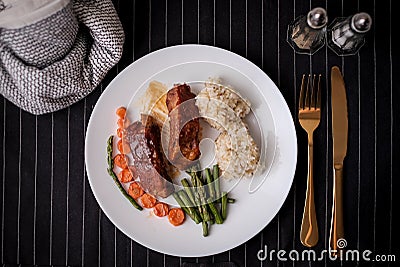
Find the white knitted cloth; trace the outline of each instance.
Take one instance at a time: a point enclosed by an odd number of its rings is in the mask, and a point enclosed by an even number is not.
[[[19,107],[33,114],[42,114],[52,112],[66,107],[78,101],[87,95],[97,86],[107,73],[119,60],[122,54],[124,39],[124,34],[122,26],[111,0],[61,0],[65,3],[58,11],[32,23],[18,28],[10,27],[4,28],[0,25],[0,94]],[[0,8],[0,23],[2,13]],[[34,2],[38,0],[28,0]]]

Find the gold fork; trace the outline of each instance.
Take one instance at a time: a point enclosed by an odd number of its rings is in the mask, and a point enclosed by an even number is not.
[[[304,209],[300,233],[300,240],[304,246],[311,247],[317,244],[318,240],[318,229],[316,217],[314,198],[313,171],[313,133],[320,123],[321,113],[321,100],[320,83],[321,75],[318,75],[318,81],[316,84],[316,75],[314,74],[311,82],[311,75],[308,75],[307,82],[305,85],[305,74],[302,78],[301,89],[299,99],[299,106],[298,115],[300,124],[307,133],[308,135],[308,170],[307,189]]]

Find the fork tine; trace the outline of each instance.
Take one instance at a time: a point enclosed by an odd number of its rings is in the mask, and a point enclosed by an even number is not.
[[[310,94],[311,94],[310,92],[311,88],[310,90],[311,83],[310,85],[311,80],[311,76],[309,73],[307,81],[307,87],[305,97],[305,107],[309,109],[310,109]]]
[[[318,79],[318,86],[317,99],[316,108],[319,109],[321,108],[321,93],[320,86],[321,74],[319,74]]]
[[[311,95],[311,99],[310,108],[311,108],[315,109],[316,107],[315,108],[316,102],[316,95],[315,97],[316,91],[315,93],[316,89],[316,84],[315,82],[316,78],[316,74],[313,75],[312,84]]]
[[[299,100],[299,110],[305,109],[304,108],[304,91],[305,83],[304,85],[305,80],[305,76],[303,73],[302,80],[300,93]]]

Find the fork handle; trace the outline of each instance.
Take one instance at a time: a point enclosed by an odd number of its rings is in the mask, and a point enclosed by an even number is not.
[[[309,141],[308,142],[308,170],[307,187],[305,203],[302,221],[300,233],[300,239],[303,245],[309,247],[315,246],[318,241],[318,229],[315,208],[314,195],[313,172],[313,137],[311,132],[308,137]]]
[[[331,222],[330,239],[329,243],[332,256],[333,255],[337,255],[339,249],[343,249],[346,244],[344,240],[343,240],[344,244],[337,241],[343,239],[344,236],[343,213],[343,164],[335,164],[334,169],[334,179],[333,198],[332,217]]]

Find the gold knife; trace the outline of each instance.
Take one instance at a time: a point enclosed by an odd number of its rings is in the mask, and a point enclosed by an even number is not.
[[[348,123],[347,104],[345,84],[340,69],[335,65],[331,70],[331,99],[332,121],[333,149],[334,182],[333,187],[333,202],[331,224],[329,245],[330,243],[330,250],[333,255],[336,255],[338,250],[343,248],[340,242],[344,237],[343,214],[343,162],[347,152],[348,134]]]

